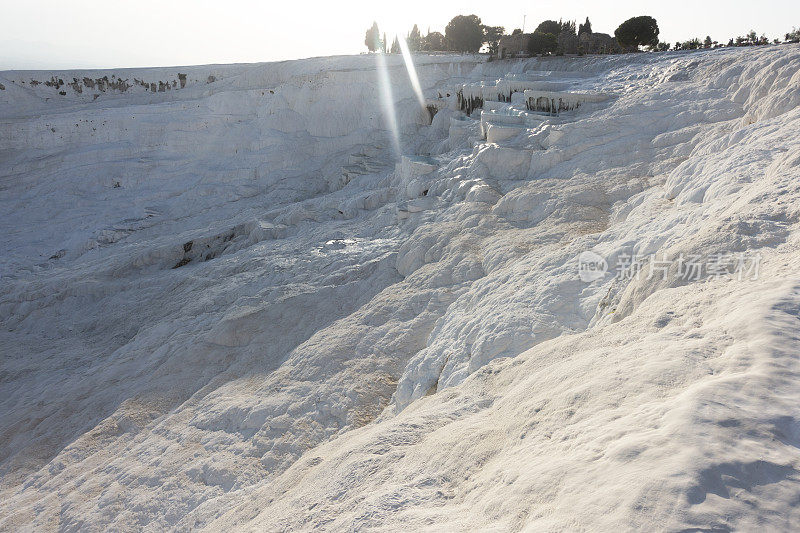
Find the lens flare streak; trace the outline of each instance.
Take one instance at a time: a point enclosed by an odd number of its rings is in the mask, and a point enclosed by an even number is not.
[[[393,93],[390,81],[386,59],[384,52],[380,50],[375,54],[376,58],[380,89],[381,104],[385,118],[391,134],[393,146],[396,156],[399,159],[401,155],[400,139],[397,119],[394,104]]]
[[[410,50],[405,39],[401,37],[398,37],[398,41],[406,68],[407,69],[410,81],[420,106],[425,110],[425,101],[420,84],[416,69],[415,68]]]

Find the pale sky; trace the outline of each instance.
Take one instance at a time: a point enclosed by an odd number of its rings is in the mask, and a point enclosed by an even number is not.
[[[256,62],[364,52],[364,33],[375,19],[391,41],[395,33],[406,34],[416,22],[422,32],[441,31],[452,17],[459,14],[477,14],[485,24],[505,26],[507,32],[521,26],[525,15],[527,32],[546,19],[584,20],[589,15],[594,31],[610,33],[625,19],[639,15],[655,16],[661,29],[660,40],[671,42],[709,35],[715,40],[724,41],[753,29],[774,39],[800,25],[800,0],[662,0],[658,1],[630,0],[603,2],[584,0],[470,1],[401,0],[277,1],[221,0],[0,0],[3,23],[0,35],[0,70],[21,69],[168,66],[216,63]]]

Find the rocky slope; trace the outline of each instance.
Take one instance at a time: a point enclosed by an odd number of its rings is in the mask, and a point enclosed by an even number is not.
[[[415,57],[427,109],[419,105],[401,58],[388,57],[386,92],[373,56],[326,58],[285,63],[98,72],[0,72],[0,248],[0,530],[377,529],[681,530],[794,529],[800,524],[800,379],[798,375],[800,164],[800,47],[792,45],[739,50],[484,62],[472,57]],[[582,104],[546,114],[536,102],[543,97]],[[477,108],[460,111],[468,98]]]

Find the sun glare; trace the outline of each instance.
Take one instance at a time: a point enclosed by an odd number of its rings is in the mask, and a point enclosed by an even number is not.
[[[393,147],[398,160],[401,155],[400,140],[396,114],[394,104],[393,93],[386,63],[386,58],[383,52],[379,50],[375,55],[377,64],[377,68],[379,79],[381,100],[381,104],[385,118],[389,127],[392,138]]]
[[[417,74],[413,61],[412,56],[406,41],[402,36],[398,36],[398,40],[399,44],[409,77],[409,79],[414,90],[416,96],[420,105],[424,109],[425,107],[425,101]]]

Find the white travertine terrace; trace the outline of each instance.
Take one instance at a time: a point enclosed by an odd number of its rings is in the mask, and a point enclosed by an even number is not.
[[[0,72],[0,531],[798,531],[800,510],[800,45],[491,62],[464,55],[414,56],[420,86],[435,114],[422,108],[399,55],[385,56],[391,96],[382,91],[374,54],[264,64],[63,72]],[[580,275],[586,253],[607,263],[588,280]],[[735,275],[738,258],[761,270]]]
[[[545,112],[557,115],[564,111],[572,111],[578,109],[582,104],[604,102],[610,98],[610,95],[602,93],[557,92],[555,91],[531,90],[525,90],[524,93],[527,108],[532,111],[538,111]]]

